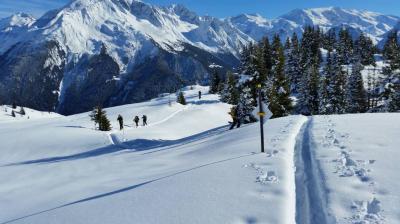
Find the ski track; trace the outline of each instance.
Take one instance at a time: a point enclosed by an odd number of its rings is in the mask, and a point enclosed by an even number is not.
[[[296,182],[296,224],[323,224],[334,223],[334,219],[327,214],[327,200],[326,189],[323,181],[324,179],[318,163],[315,159],[312,151],[314,147],[312,138],[310,134],[312,126],[312,118],[303,124],[303,126],[300,131],[296,140],[295,152],[295,156],[294,160],[296,168],[295,176]]]

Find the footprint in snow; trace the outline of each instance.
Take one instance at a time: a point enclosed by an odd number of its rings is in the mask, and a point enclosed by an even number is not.
[[[328,129],[328,133],[332,135],[333,134],[335,133],[335,130],[330,128]]]
[[[381,207],[381,203],[378,199],[374,198],[370,201],[354,201],[351,206],[351,208],[355,214],[354,213],[353,217],[349,219],[351,220],[353,224],[368,224],[372,223],[377,224],[384,223],[384,219],[380,214],[382,210]]]
[[[266,153],[267,158],[268,157],[272,157],[277,155],[279,152],[279,150],[274,150],[270,151],[272,150],[267,150]]]
[[[266,173],[262,173],[262,174],[258,176],[256,182],[258,182],[262,184],[270,183],[274,183],[278,182],[278,178],[275,171],[267,171]]]
[[[340,143],[340,141],[336,138],[335,137],[332,143],[336,146],[338,146]]]

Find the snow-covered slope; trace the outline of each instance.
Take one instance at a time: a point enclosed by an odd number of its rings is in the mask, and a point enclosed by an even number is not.
[[[108,108],[107,113],[115,129],[109,132],[95,131],[87,113],[50,119],[4,120],[4,114],[0,114],[0,211],[0,223],[27,223],[32,224],[61,223],[164,223],[168,224],[187,223],[274,223],[279,224],[308,223],[396,223],[400,222],[397,204],[400,196],[397,169],[399,124],[400,114],[373,114],[307,117],[295,116],[271,120],[265,124],[266,136],[266,154],[259,153],[259,124],[252,124],[230,131],[227,126],[229,105],[220,102],[217,95],[206,94],[208,88],[196,86],[183,91],[189,104],[185,106],[175,103],[175,95],[166,95],[144,103]],[[136,128],[132,126],[132,117],[147,114],[149,126]],[[116,117],[121,113],[125,120],[125,131],[118,131]],[[197,91],[203,91],[203,98],[198,100]]]
[[[196,87],[192,90],[188,89],[184,93],[189,104],[185,106],[174,103],[175,95],[162,97],[148,102],[106,109],[113,126],[117,127],[116,118],[120,112],[125,119],[125,131],[121,132],[116,129],[107,133],[95,131],[87,113],[52,120],[8,123],[1,123],[0,128],[2,146],[0,150],[0,178],[3,180],[0,185],[0,223],[172,223],[246,223],[252,220],[260,220],[264,222],[292,224],[294,220],[295,203],[294,198],[293,152],[295,135],[306,118],[294,117],[272,121],[268,124],[267,145],[268,158],[265,154],[259,154],[258,125],[246,126],[239,130],[228,131],[227,123],[230,119],[227,113],[230,106],[218,101],[218,96],[206,94],[199,100],[196,93],[200,90],[207,94],[208,88]],[[149,126],[136,128],[132,127],[132,116],[147,114]],[[173,101],[172,106],[168,106],[169,98]]]
[[[318,116],[310,122],[309,130],[311,138],[310,144],[313,156],[323,175],[326,194],[326,208],[335,218],[337,223],[400,223],[400,213],[397,207],[400,196],[400,181],[398,173],[400,151],[398,151],[400,131],[399,127],[400,117],[399,113],[392,114],[361,114],[334,116]]]
[[[284,15],[272,20],[268,20],[259,15],[242,15],[228,19],[242,31],[255,39],[260,39],[263,35],[272,36],[277,33],[283,38],[290,36],[294,32],[301,35],[304,25],[318,26],[324,30],[346,26],[358,31],[366,34],[370,37],[377,43],[381,40],[383,35],[393,28],[399,20],[399,17],[395,16],[388,16],[373,12],[359,10],[336,8],[338,7],[330,7],[326,8],[298,9],[292,11]]]
[[[35,110],[28,108],[23,108],[24,113],[26,114],[21,114],[21,110],[22,108],[18,106],[14,109],[10,106],[6,105],[2,105],[1,107],[0,105],[0,122],[12,122],[19,121],[23,122],[31,120],[58,118],[63,116],[53,112],[44,112]],[[15,117],[11,116],[12,112],[13,111],[14,111]]]

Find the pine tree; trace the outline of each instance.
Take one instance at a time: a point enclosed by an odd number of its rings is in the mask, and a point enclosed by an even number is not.
[[[274,52],[277,52],[277,60],[276,65],[273,66],[272,73],[274,78],[271,91],[268,98],[269,102],[269,108],[273,114],[274,119],[275,118],[290,115],[292,108],[292,103],[290,98],[289,83],[284,72],[285,60],[283,48],[281,45],[274,42]]]
[[[247,80],[241,83],[240,84],[239,90],[246,88],[250,91],[250,95],[245,96],[245,98],[251,96],[254,108],[256,106],[257,92],[257,84],[261,84],[265,83],[266,76],[265,73],[265,68],[264,63],[262,57],[263,53],[257,45],[250,44],[243,53],[241,57],[241,62],[240,71],[242,78]]]
[[[20,113],[22,116],[26,114],[24,108],[22,106],[20,109]]]
[[[255,55],[254,56],[255,50],[255,46],[250,42],[249,46],[243,48],[242,52],[241,53],[241,57],[240,62],[241,60],[240,66],[240,70],[242,74],[250,76],[254,76],[256,72]]]
[[[286,73],[290,83],[290,91],[292,95],[297,95],[299,92],[299,87],[302,74],[302,70],[300,62],[300,58],[301,56],[299,42],[296,33],[293,33],[293,35],[291,41],[291,47],[288,54],[287,59]]]
[[[339,64],[336,52],[329,52],[327,56],[327,60],[323,72],[323,76],[320,81],[321,85],[319,89],[320,100],[319,104],[320,114],[337,114],[345,112],[345,95],[346,75],[342,68]]]
[[[95,122],[95,129],[97,124],[98,124],[99,128],[97,128],[101,131],[109,131],[111,130],[111,126],[110,122],[107,117],[106,113],[107,112],[100,107],[101,106],[96,106],[93,110],[89,116],[90,116],[91,120]]]
[[[291,42],[290,37],[287,37],[286,41],[285,42],[284,49],[285,53],[285,57],[287,54],[289,50],[290,52],[291,46]]]
[[[319,66],[322,60],[320,49],[322,42],[321,31],[310,26],[305,27],[301,44],[301,51],[300,65],[302,76],[299,88],[297,109],[298,113],[307,115],[318,114],[319,108],[318,98],[319,90],[318,86],[319,84]]]
[[[252,117],[251,113],[254,109],[256,104],[255,100],[254,100],[251,88],[247,85],[243,85],[245,86],[241,89],[241,93],[239,99],[238,108],[242,117],[245,117],[249,118],[245,121],[250,122],[252,122],[256,120]]]
[[[336,47],[338,55],[339,64],[342,65],[348,65],[352,62],[353,56],[353,41],[349,31],[347,30],[349,29],[342,28],[339,32],[339,40],[337,43],[337,47]]]
[[[325,114],[323,115],[330,114],[331,106],[329,103],[329,95],[328,91],[329,83],[329,76],[328,78],[325,74],[324,76],[320,77],[319,86],[319,93],[318,91],[319,99],[319,114]]]
[[[227,72],[227,77],[226,82],[222,91],[221,92],[221,100],[224,102],[229,103],[227,104],[237,105],[239,100],[239,93],[237,85],[237,79],[233,73],[231,72]]]
[[[373,43],[371,39],[367,37],[362,33],[358,39],[355,43],[354,50],[355,55],[354,56],[356,60],[360,60],[361,64],[365,66],[370,65],[375,65],[375,57],[374,59],[375,48]]]
[[[367,108],[367,101],[366,92],[364,86],[364,84],[361,72],[363,68],[362,63],[361,65],[361,60],[360,60],[354,64],[350,75],[347,82],[346,95],[346,112],[351,113],[362,113],[366,112]]]
[[[334,49],[336,45],[336,34],[334,30],[332,29],[327,32],[327,33],[323,35],[323,48],[327,50],[332,52]]]
[[[392,66],[388,66],[384,68],[384,72],[385,78],[383,82],[384,84],[385,82],[385,90],[383,94],[383,96],[385,104],[385,111],[392,112],[396,112],[400,110],[400,69],[392,70]]]
[[[301,62],[300,62],[302,69],[303,72],[307,71],[307,70],[313,66],[319,65],[321,62],[322,58],[320,50],[321,44],[320,33],[313,28],[315,27],[307,26],[304,31],[303,36],[301,43]]]
[[[273,40],[271,48],[272,47],[271,55],[272,59],[272,66],[273,68],[277,66],[280,62],[280,56],[281,52],[280,52],[283,48],[281,41],[281,40],[278,34],[275,34]]]
[[[368,108],[366,109],[370,110],[373,106],[372,101],[373,103],[373,91],[374,89],[372,75],[370,74],[368,74],[367,81],[367,96]]]
[[[92,111],[89,116],[91,119],[92,122],[93,120],[95,124],[95,128],[97,128],[97,124],[99,124],[104,112],[100,106],[96,106]]]
[[[299,87],[298,102],[297,101],[296,109],[297,113],[305,115],[311,115],[310,100],[311,99],[309,85],[310,79],[310,75],[311,73],[307,71],[307,72],[304,73],[301,79]]]
[[[393,84],[392,89],[389,95],[388,102],[388,109],[386,109],[390,112],[399,112],[400,110],[400,83],[395,83],[397,84]]]
[[[345,96],[346,90],[346,77],[348,76],[347,72],[343,69],[341,65],[340,65],[336,56],[334,53],[332,58],[333,64],[333,69],[334,73],[332,79],[331,95],[330,94],[332,105],[333,113],[336,114],[342,114],[345,112],[346,100]]]
[[[310,77],[309,87],[310,89],[310,111],[312,115],[316,115],[319,114],[319,76],[319,66],[316,64],[309,69],[309,72],[311,72],[309,77]]]
[[[92,111],[90,115],[91,120],[95,122],[95,129],[98,123],[98,129],[101,131],[110,131],[111,129],[110,121],[108,120],[105,109],[104,111],[101,106],[96,106]]]
[[[216,71],[212,74],[211,78],[210,87],[209,93],[213,94],[218,93],[220,84],[221,83],[221,79],[217,71]]]
[[[186,100],[184,96],[183,92],[180,91],[178,95],[177,102],[183,105],[184,105],[188,104],[186,102]]]
[[[400,48],[397,35],[397,30],[390,32],[385,43],[383,51],[383,55],[386,61],[387,60],[388,61],[391,67],[391,71],[392,70],[400,69]]]
[[[17,107],[16,103],[14,101],[12,104],[12,109],[16,109]]]
[[[332,94],[333,96],[332,89],[333,82],[332,84],[332,78],[334,77],[335,73],[333,70],[332,52],[330,50],[327,55],[326,63],[324,67],[322,77],[320,78],[319,97],[320,101],[319,102],[319,108],[320,114],[330,114],[334,113],[332,105]]]
[[[111,129],[111,125],[109,119],[108,120],[105,110],[104,112],[100,118],[99,126],[99,130],[102,131],[110,131]]]
[[[262,73],[266,75],[266,77],[270,77],[270,73],[272,68],[272,55],[270,43],[268,38],[266,37],[262,40],[261,44],[263,67],[264,71],[259,71]]]

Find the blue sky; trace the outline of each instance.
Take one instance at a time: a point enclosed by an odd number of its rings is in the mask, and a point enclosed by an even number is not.
[[[347,8],[363,9],[387,14],[400,16],[400,0],[143,0],[146,2],[159,5],[168,5],[174,3],[179,3],[184,5],[201,15],[209,15],[222,18],[224,17],[236,15],[242,13],[258,13],[268,18],[274,18],[296,8],[307,8],[318,7],[335,6]],[[26,12],[32,14],[37,17],[41,15],[48,10],[61,7],[70,0],[0,0],[0,18],[8,16],[16,12]]]

